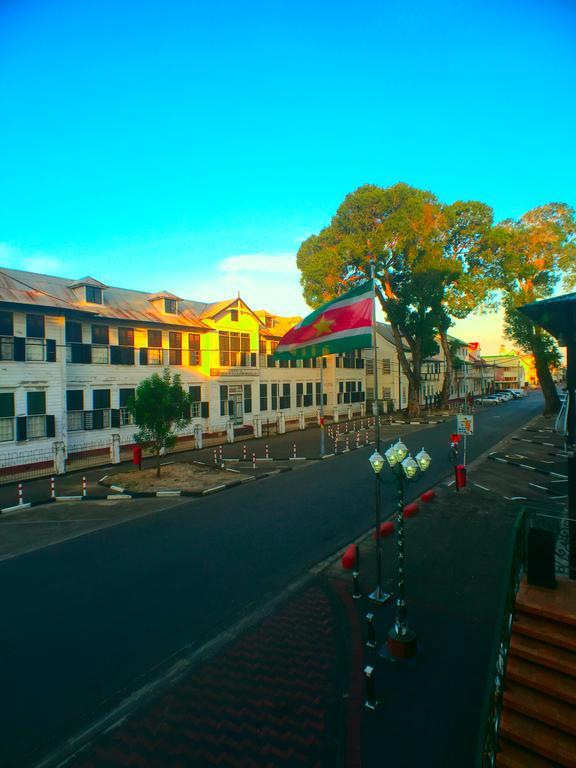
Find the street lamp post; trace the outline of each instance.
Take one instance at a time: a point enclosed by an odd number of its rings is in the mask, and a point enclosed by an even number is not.
[[[396,613],[395,621],[388,634],[385,654],[393,659],[408,659],[414,657],[417,651],[417,644],[416,633],[408,627],[405,587],[404,497],[404,487],[406,482],[413,481],[430,466],[431,458],[423,448],[414,459],[409,453],[407,448],[400,439],[385,452],[385,456],[397,482],[397,531],[398,563]]]
[[[377,584],[375,589],[369,596],[370,599],[379,603],[384,603],[392,596],[383,590],[382,583],[382,562],[381,539],[381,495],[380,474],[385,462],[380,453],[376,450],[370,457],[369,460],[375,475],[375,510],[376,528],[375,532],[376,540]]]

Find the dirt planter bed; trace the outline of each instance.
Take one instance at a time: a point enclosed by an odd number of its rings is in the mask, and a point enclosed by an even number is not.
[[[217,467],[193,462],[175,462],[162,466],[161,477],[156,478],[156,468],[149,468],[142,470],[135,469],[106,476],[100,481],[102,485],[136,495],[145,494],[154,495],[158,492],[180,492],[192,495],[200,495],[219,486],[237,485],[253,477],[245,474]]]

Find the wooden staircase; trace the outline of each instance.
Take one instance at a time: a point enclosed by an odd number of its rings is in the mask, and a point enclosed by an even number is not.
[[[530,586],[524,580],[516,598],[516,617],[514,622],[506,673],[506,684],[500,728],[499,750],[495,764],[501,768],[576,768],[576,582],[559,578],[557,590],[553,590]]]

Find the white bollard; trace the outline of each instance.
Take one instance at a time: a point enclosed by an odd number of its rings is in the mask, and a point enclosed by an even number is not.
[[[213,450],[213,462],[215,466],[217,463],[217,451],[215,447]]]
[[[50,496],[51,498],[55,498],[55,478],[51,476],[50,481]]]
[[[243,461],[247,461],[247,447],[245,443],[243,446]]]
[[[82,496],[85,497],[87,496],[87,482],[86,477],[83,477],[82,480]]]
[[[18,505],[23,505],[23,488],[22,483],[18,483]]]
[[[296,458],[297,456],[297,454],[296,443],[293,443],[293,457]]]
[[[219,460],[220,464],[223,464],[223,448],[221,444],[219,447]]]
[[[269,447],[267,443],[265,446],[265,457],[268,461],[269,457]]]
[[[347,453],[349,450],[349,438],[348,434],[346,434],[345,441],[345,449],[344,449]]]
[[[256,468],[256,455],[254,451],[252,454],[252,464],[254,471]]]

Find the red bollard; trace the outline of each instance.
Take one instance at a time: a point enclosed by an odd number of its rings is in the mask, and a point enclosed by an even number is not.
[[[455,465],[455,480],[456,490],[460,490],[460,489],[465,487],[467,482],[466,473],[466,465]]]
[[[380,528],[380,539],[385,538],[393,533],[394,529],[394,523],[388,521],[381,523]],[[376,534],[375,530],[371,537],[376,539]]]
[[[345,551],[342,557],[341,561],[342,567],[346,570],[350,570],[354,567],[356,560],[356,556],[357,544],[350,544]]]
[[[133,464],[137,466],[141,471],[142,465],[142,448],[139,444],[133,447]]]
[[[434,490],[431,489],[421,494],[420,498],[422,502],[429,502],[433,500],[435,498],[436,494]]]
[[[409,504],[404,507],[403,514],[406,519],[416,514],[419,510],[419,505],[414,502]]]

